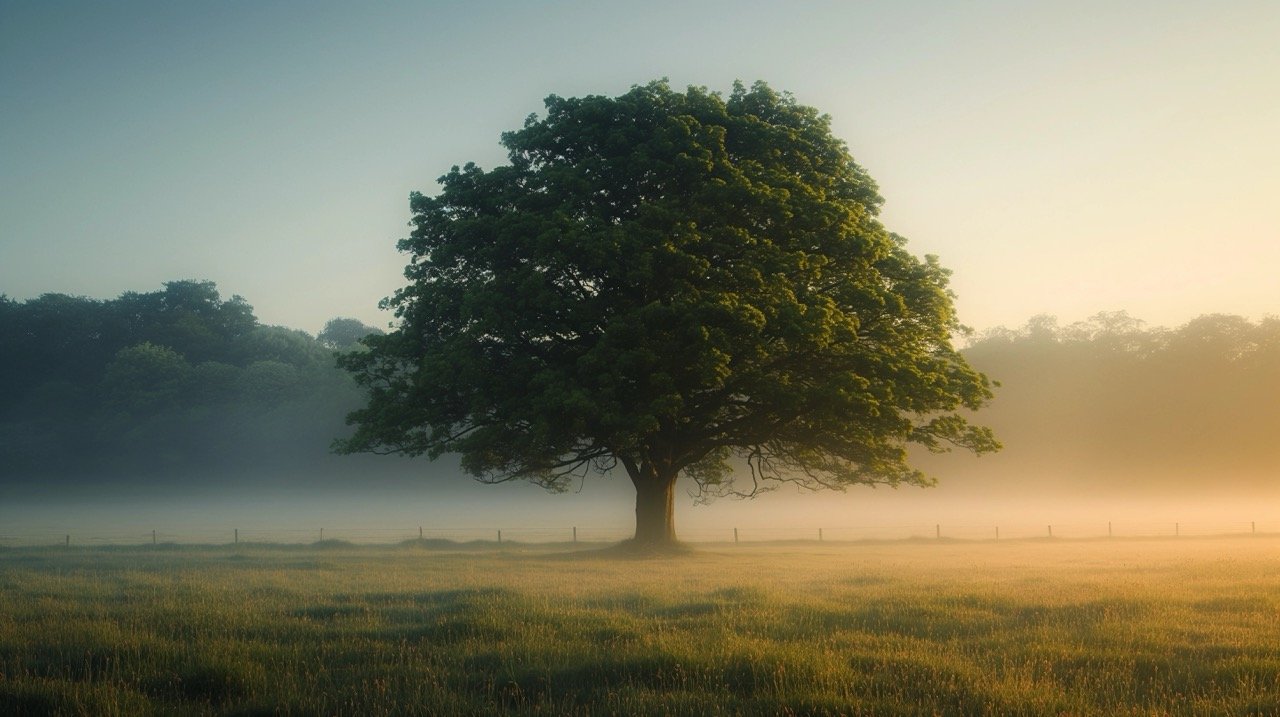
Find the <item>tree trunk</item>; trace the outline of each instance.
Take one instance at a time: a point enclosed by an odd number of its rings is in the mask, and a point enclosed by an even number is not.
[[[636,488],[636,527],[634,541],[636,545],[658,547],[675,545],[677,541],[674,525],[674,496],[677,474],[665,475],[653,473],[643,476],[633,476],[633,482]]]

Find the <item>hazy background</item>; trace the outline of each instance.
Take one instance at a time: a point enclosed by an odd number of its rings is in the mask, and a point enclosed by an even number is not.
[[[0,15],[0,292],[19,303],[50,291],[107,300],[181,279],[215,280],[224,298],[243,294],[260,323],[317,332],[335,315],[386,326],[376,302],[399,287],[409,191],[434,192],[434,179],[456,163],[502,164],[498,136],[541,108],[545,95],[617,94],[656,77],[727,91],[733,80],[764,80],[833,116],[833,128],[882,188],[885,224],[953,270],[961,319],[981,332],[1010,326],[1003,352],[976,344],[971,358],[1006,386],[987,417],[1008,446],[1000,456],[929,463],[943,484],[933,491],[858,491],[815,499],[780,495],[680,511],[677,527],[787,522],[863,524],[979,520],[1015,513],[1032,523],[1120,514],[1162,520],[1192,513],[1274,517],[1280,461],[1265,447],[1280,423],[1266,407],[1280,402],[1264,317],[1280,312],[1280,211],[1280,4],[1272,2],[672,3],[315,3],[5,2]],[[131,492],[112,482],[15,480],[0,482],[0,524],[58,528],[93,520],[181,527],[240,524],[570,524],[630,525],[632,491],[623,479],[587,483],[579,495],[546,496],[530,486],[480,487],[455,476],[450,466],[332,459],[323,471],[278,469],[270,479],[183,478]],[[1072,354],[1095,338],[1034,331],[1033,315],[1056,315],[1062,328],[1114,309],[1175,332],[1204,314],[1234,315],[1257,330],[1228,364],[1173,362],[1162,348],[1097,367]],[[1134,402],[1110,400],[1119,386],[1133,387]],[[1202,447],[1204,435],[1235,437]],[[1245,354],[1264,367],[1245,371]]]

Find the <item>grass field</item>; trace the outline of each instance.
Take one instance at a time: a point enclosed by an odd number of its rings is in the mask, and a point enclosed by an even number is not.
[[[1280,715],[1280,540],[1271,537],[1202,539],[710,546],[669,559],[622,559],[534,546],[452,551],[417,546],[355,547],[346,545],[0,549],[0,714],[523,714],[1044,715]]]

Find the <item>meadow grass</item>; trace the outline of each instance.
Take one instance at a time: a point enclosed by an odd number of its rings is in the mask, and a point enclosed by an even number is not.
[[[624,558],[536,545],[454,551],[434,546],[145,546],[129,548],[31,548],[0,550],[0,714],[191,715],[339,714],[978,715],[1280,715],[1280,540],[1271,537],[1199,539],[862,544],[810,543],[705,547],[670,558]]]

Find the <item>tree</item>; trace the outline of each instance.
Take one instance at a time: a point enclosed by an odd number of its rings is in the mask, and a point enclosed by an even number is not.
[[[113,361],[106,366],[100,389],[104,405],[117,412],[129,415],[151,415],[163,410],[177,408],[184,386],[192,369],[183,356],[170,348],[149,343],[143,343],[119,351]]]
[[[190,361],[227,360],[226,349],[233,340],[255,329],[258,325],[251,306],[239,295],[223,302],[214,282],[193,280],[165,282],[163,291],[143,293],[127,292],[111,303],[115,312],[126,328],[129,344],[148,342],[169,347],[182,354]]]
[[[257,361],[273,361],[304,369],[319,366],[332,366],[332,357],[322,344],[305,332],[280,326],[260,326],[237,337],[231,344],[232,354],[238,362],[247,366]]]
[[[546,115],[502,136],[511,163],[486,172],[471,163],[442,177],[439,196],[410,195],[413,231],[398,247],[409,254],[408,285],[383,302],[399,320],[391,334],[365,339],[370,351],[344,355],[339,360],[369,392],[369,403],[348,417],[357,430],[337,450],[461,456],[463,468],[485,482],[525,479],[557,491],[589,473],[623,469],[636,487],[636,543],[656,547],[675,543],[674,488],[685,474],[706,494],[754,495],[786,481],[814,490],[861,484],[928,484],[933,481],[907,464],[907,443],[942,451],[954,445],[982,453],[999,447],[989,430],[970,425],[956,410],[980,408],[991,396],[988,380],[968,366],[949,341],[957,325],[945,271],[932,256],[919,260],[875,218],[882,201],[872,180],[831,133],[829,118],[762,84],[736,86],[727,99],[699,87],[677,93],[664,81],[636,87],[620,97],[547,98]]]
[[[365,324],[354,318],[336,317],[327,322],[317,337],[317,341],[322,345],[335,351],[348,351],[359,345],[360,340],[369,335],[385,333],[379,329]]]

